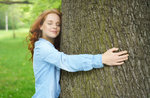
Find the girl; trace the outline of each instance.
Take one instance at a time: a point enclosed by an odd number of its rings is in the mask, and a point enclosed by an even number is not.
[[[98,54],[94,55],[90,54],[69,55],[67,55],[62,52],[58,51],[59,49],[60,29],[61,25],[61,13],[56,9],[51,9],[53,10],[49,10],[45,11],[39,16],[31,27],[30,32],[31,32],[30,36],[29,51],[30,49],[32,55],[31,59],[33,60],[33,65],[35,80],[35,88],[36,92],[32,98],[58,98],[60,93],[60,87],[59,83],[60,75],[60,69],[62,69],[71,72],[92,70],[94,68],[103,68],[105,64],[110,66],[115,65],[121,65],[125,62],[124,61],[128,59],[128,56],[127,51],[115,52],[115,53],[113,52],[118,50],[118,48],[113,48],[108,50],[104,53],[102,54]]]

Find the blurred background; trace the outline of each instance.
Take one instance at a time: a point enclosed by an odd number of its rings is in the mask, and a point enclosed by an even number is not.
[[[27,44],[26,38],[29,33],[29,30],[31,25],[41,12],[47,9],[56,8],[60,8],[61,6],[61,0],[0,0],[0,98],[31,98],[35,91],[34,86],[34,77],[32,65],[32,61],[29,60],[30,56],[30,53],[27,48],[28,42]]]

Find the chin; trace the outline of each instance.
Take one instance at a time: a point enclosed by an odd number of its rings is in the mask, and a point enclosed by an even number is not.
[[[49,36],[49,38],[51,38],[55,39],[58,35],[56,36]]]

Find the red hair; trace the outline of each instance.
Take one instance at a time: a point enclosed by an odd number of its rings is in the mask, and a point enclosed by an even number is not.
[[[31,55],[32,55],[30,59],[33,60],[34,46],[35,42],[39,40],[40,37],[41,39],[42,35],[42,31],[40,30],[40,26],[43,25],[44,22],[48,14],[53,13],[57,14],[60,18],[61,21],[61,12],[59,10],[55,9],[50,9],[52,10],[47,10],[42,13],[35,21],[31,27],[29,33],[30,31],[28,38],[29,38],[29,42],[28,49],[31,53]],[[54,45],[56,49],[60,50],[60,37],[61,33],[55,38]]]

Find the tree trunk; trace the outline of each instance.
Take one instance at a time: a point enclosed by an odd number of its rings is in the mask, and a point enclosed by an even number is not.
[[[149,65],[150,59],[150,0],[62,0],[62,14],[63,12],[62,21],[61,51],[68,54],[97,54],[102,53],[109,49],[113,47],[117,47],[121,50],[127,50],[129,54],[129,60],[125,62],[122,66],[113,67],[109,67],[105,66],[104,68],[100,69],[94,69],[90,71],[84,72],[79,72],[73,73],[62,71],[61,76],[61,93],[60,97],[63,98],[150,98],[150,63]]]
[[[8,30],[8,15],[6,11],[5,16],[5,29],[7,33]]]
[[[13,39],[17,38],[16,37],[15,30],[16,29],[15,24],[15,18],[13,14],[12,17],[12,26],[13,32],[12,30],[13,34]]]

